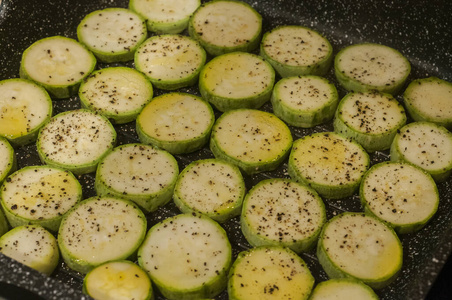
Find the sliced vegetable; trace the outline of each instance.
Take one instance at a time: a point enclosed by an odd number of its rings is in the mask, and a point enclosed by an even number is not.
[[[316,286],[311,295],[309,299],[312,300],[347,300],[351,299],[370,300],[379,300],[379,298],[375,292],[371,288],[360,281],[350,278],[338,278],[321,282]]]
[[[21,79],[7,79],[0,82],[0,136],[8,139],[11,144],[21,146],[35,141],[37,137],[39,129],[49,120],[52,114],[52,103],[49,95],[45,89],[29,80]]]
[[[248,4],[242,1],[228,0],[216,0],[204,3],[191,16],[188,26],[189,35],[199,41],[209,54],[214,56],[237,51],[249,52],[257,48],[259,45],[262,29],[262,16]]]
[[[9,227],[8,223],[7,222],[6,218],[3,213],[1,209],[0,212],[0,237],[8,231]]]
[[[151,279],[166,299],[189,299],[212,298],[219,294],[227,285],[227,275],[231,262],[231,247],[224,229],[217,223],[208,217],[195,213],[178,215],[168,218],[152,227],[149,231],[138,253],[138,262],[150,275]]]
[[[277,168],[284,160],[288,155],[291,148],[293,139],[288,126],[274,115],[266,112],[250,109],[238,109],[224,113],[216,122],[213,128],[210,143],[210,148],[216,158],[222,159],[236,165],[245,172],[249,174],[273,170]]]
[[[77,93],[80,84],[94,69],[96,65],[96,57],[80,43],[72,39],[61,36],[53,36],[36,41],[23,52],[20,68],[20,77],[34,81],[41,85],[55,98],[67,98]]]
[[[8,141],[4,138],[0,137],[0,185],[8,175],[16,170],[17,166],[17,162],[15,153],[13,148]]]

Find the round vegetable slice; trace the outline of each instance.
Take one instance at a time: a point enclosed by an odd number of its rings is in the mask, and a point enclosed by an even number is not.
[[[336,279],[332,279],[325,281],[319,283],[315,288],[310,296],[310,300],[347,300],[351,299],[370,300],[379,300],[379,298],[375,292],[371,288],[360,281],[350,278],[340,278]]]
[[[55,116],[40,130],[37,141],[37,150],[40,157],[43,162],[49,165],[63,168],[77,174],[83,174],[95,171],[98,163],[104,156],[110,152],[116,142],[116,132],[111,124],[106,118],[87,109],[78,109],[80,110],[66,111]]]
[[[435,77],[413,80],[408,86],[403,95],[404,103],[409,114],[416,121],[425,121],[432,122],[452,130],[452,83]]]
[[[77,93],[80,84],[94,69],[96,65],[96,57],[80,43],[72,39],[61,36],[53,36],[36,41],[23,52],[20,68],[20,77],[34,81],[41,85],[55,98],[67,98]]]
[[[366,92],[364,93],[349,93],[342,99],[337,108],[334,123],[334,127],[335,131],[342,134],[347,137],[351,137],[364,147],[368,152],[385,150],[389,149],[396,133],[401,127],[405,125],[407,120],[404,108],[398,101],[389,94],[385,94],[372,92]]]
[[[190,17],[193,13],[201,4],[200,0],[186,0],[182,1],[176,0],[129,0],[129,8],[142,16],[146,20],[148,30],[160,34],[173,34],[180,33],[187,28]]]
[[[135,120],[145,105],[150,102],[153,96],[153,89],[152,85],[145,75],[134,69],[123,67],[109,67],[93,72],[81,85],[79,91],[79,96],[83,107],[90,109],[99,113],[106,117],[114,123],[118,124],[127,123]]]
[[[308,299],[314,284],[314,279],[305,262],[291,250],[287,248],[279,246],[262,246],[239,253],[238,257],[231,268],[229,275],[228,289],[229,299],[235,300],[284,299],[298,299],[303,300]]]
[[[155,87],[167,90],[172,90],[194,85],[197,82],[199,74],[206,61],[206,53],[199,43],[195,40],[189,37],[181,35],[158,35],[149,38],[139,47],[135,54],[135,67],[146,75]]]
[[[339,101],[336,87],[326,79],[321,77],[312,76],[299,76],[283,78],[275,84],[272,94],[271,101],[274,113],[280,118],[290,125],[298,127],[309,128],[323,123],[332,119],[336,110],[337,105]]]
[[[445,128],[434,123],[420,121],[411,123],[401,128],[394,138],[391,148],[391,161],[405,161],[411,163],[420,167],[429,173],[436,181],[441,182],[446,180],[452,172],[452,133]]]
[[[88,48],[100,61],[108,63],[117,62],[125,62],[133,59],[134,54],[139,45],[147,38],[147,34],[146,21],[139,15],[132,11],[122,8],[108,8],[94,11],[85,16],[79,24],[77,28],[77,34],[78,40]]]
[[[173,154],[189,153],[202,148],[208,141],[215,119],[214,113],[210,105],[201,98],[197,96],[185,93],[168,93],[155,98],[148,104],[144,108],[137,118],[136,127],[138,136],[141,142],[145,144],[151,144],[160,148],[164,149]]]
[[[199,41],[209,54],[214,56],[237,51],[249,52],[257,48],[259,45],[262,29],[262,16],[248,4],[242,1],[216,0],[202,4],[194,13],[191,17],[188,26],[189,35]]]
[[[362,178],[364,174],[370,166],[370,159],[368,154],[358,143],[339,134],[331,132],[322,132],[306,136],[295,141],[288,162],[288,171],[292,179],[309,185],[317,191],[321,196],[332,199],[336,199],[346,197],[352,195],[359,187]]]
[[[170,200],[173,193],[174,187],[179,171],[177,162],[173,156],[165,151],[154,148],[155,147],[139,144],[126,144],[113,149],[100,163],[97,169],[95,183],[95,190],[99,196],[111,195],[115,197],[127,199],[132,201],[139,205],[144,211],[149,212],[153,211],[165,204]]]
[[[273,170],[277,168],[284,160],[288,155],[291,148],[293,139],[290,131],[286,124],[279,119],[274,115],[266,112],[250,109],[239,109],[226,112],[217,120],[213,128],[210,143],[210,148],[216,158],[225,160],[236,165],[245,172],[249,174]]]
[[[241,52],[235,52],[222,55],[215,58],[205,65],[200,74],[199,81],[199,87],[201,95],[216,108],[222,112],[234,109],[243,108],[259,108],[270,99],[275,79],[275,74],[273,69],[270,64],[257,55]]]
[[[327,39],[317,32],[307,27],[290,25],[279,26],[264,34],[260,46],[260,55],[264,57],[275,69],[281,77],[286,77],[302,75],[325,75],[330,68],[333,56],[333,48]]]
[[[0,185],[8,175],[16,170],[17,166],[17,162],[15,153],[13,148],[7,140],[1,137],[0,138],[0,158],[1,156],[0,163]]]
[[[235,216],[240,215],[242,202],[245,195],[245,183],[239,168],[223,160],[215,159],[205,159],[190,163],[181,173],[177,180],[173,196],[173,200],[178,208],[185,213],[196,211],[204,214],[219,222],[223,222]]]
[[[224,230],[218,223],[203,215],[192,213],[178,215],[169,218],[153,226],[149,231],[145,240],[139,250],[138,255],[138,264],[149,273],[152,280],[166,299],[189,299],[212,298],[219,294],[227,285],[227,275],[231,262],[231,246]]]
[[[366,211],[372,213],[378,218],[388,223],[399,233],[408,233],[420,230],[432,217],[436,213],[439,203],[439,196],[436,184],[430,175],[421,169],[413,165],[401,162],[383,162],[372,167],[365,175],[361,183],[360,190],[360,196],[361,202]]]
[[[54,271],[59,261],[59,252],[57,242],[53,235],[42,227],[38,225],[25,225],[23,226],[15,227],[0,237],[0,252],[9,257],[42,273],[49,275]]]
[[[138,248],[144,240],[146,233],[147,221],[142,211],[131,201],[110,197],[92,197],[83,201],[78,204],[65,215],[61,223],[58,234],[58,244],[60,248],[61,254],[67,266],[76,271],[83,273],[87,273],[95,267],[108,261],[126,259],[134,256]]]
[[[347,90],[357,92],[362,92],[375,90],[386,93],[395,94],[402,88],[411,70],[411,66],[409,62],[399,51],[384,45],[369,43],[351,45],[344,48],[336,55],[334,63],[335,71],[335,75],[340,84]]]
[[[402,244],[393,229],[381,221],[374,217],[363,213],[355,213],[347,212],[336,216],[329,220],[323,228],[319,238],[317,249],[317,256],[321,265],[330,278],[335,278],[350,277],[361,281],[373,288],[382,288],[390,284],[398,275],[402,266],[403,256]]]
[[[48,166],[27,166],[17,171],[7,178],[0,190],[0,197],[1,205],[10,224],[13,227],[30,224],[37,224],[53,232],[57,232],[63,215],[79,202],[82,198],[82,188],[80,184],[73,174],[69,172],[59,168]]]
[[[21,146],[35,141],[37,137],[39,129],[49,120],[52,114],[52,104],[50,96],[45,89],[29,80],[21,79],[7,79],[0,82],[0,136],[9,140],[11,144]]]
[[[279,245],[287,247],[298,253],[310,250],[316,243],[322,227],[326,220],[326,212],[322,200],[314,190],[289,179],[268,179],[260,182],[251,189],[246,196],[243,204],[243,208],[241,216],[241,228],[244,235],[247,240],[252,246],[273,245]]]
[[[107,262],[91,270],[85,277],[83,287],[84,292],[94,299],[105,300],[136,299],[134,300],[150,300],[154,297],[150,278],[144,270],[132,262],[125,260],[121,260],[119,261],[115,261]]]

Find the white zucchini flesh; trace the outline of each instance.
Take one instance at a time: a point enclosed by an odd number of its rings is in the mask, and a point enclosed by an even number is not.
[[[435,77],[413,80],[408,86],[403,95],[404,101],[408,112],[415,121],[429,121],[444,126],[450,130],[452,130],[452,83]]]
[[[138,13],[145,19],[147,20],[147,27],[149,31],[160,33],[174,34],[182,32],[183,30],[187,28],[190,16],[194,13],[201,3],[200,0],[182,0],[184,1],[176,0],[129,0],[129,9]]]
[[[54,271],[59,261],[59,252],[57,242],[53,235],[42,227],[38,225],[24,225],[12,229],[0,237],[0,252],[7,256],[44,274],[49,275]]]
[[[116,132],[110,122],[104,117],[86,109],[78,109],[80,110],[66,111],[55,116],[40,130],[37,141],[37,149],[41,159],[45,163],[49,165],[63,168],[73,172],[75,174],[82,174],[95,171],[97,165],[101,158],[110,152],[116,142]]]
[[[172,90],[193,85],[197,82],[199,73],[206,60],[206,53],[199,43],[195,40],[187,36],[179,35],[158,35],[149,38],[137,49],[134,60],[136,68],[147,76],[154,86],[161,89]]]
[[[191,17],[189,24],[189,34],[200,42],[209,54],[215,56],[230,52],[239,51],[249,52],[258,47],[260,40],[262,28],[262,19],[261,15],[245,2],[237,1],[220,0],[205,3],[200,6]]]
[[[365,209],[373,214],[378,218],[388,223],[399,233],[407,233],[419,230],[426,224],[437,211],[439,203],[439,194],[435,183],[430,175],[418,167],[409,164],[398,162],[383,162],[372,167],[365,175],[362,181],[360,189],[360,199]]]
[[[85,276],[83,288],[85,293],[94,299],[113,300],[129,299],[142,300],[148,300],[153,299],[153,292],[151,282],[149,277],[145,271],[131,261],[123,260],[105,263],[93,269]]]
[[[164,296],[169,299],[189,299],[212,298],[219,294],[226,286],[228,273],[231,261],[231,247],[226,234],[220,225],[208,217],[195,213],[178,215],[168,218],[152,227],[146,237],[138,252],[138,264],[149,273],[152,280]]]
[[[239,253],[238,257],[231,268],[229,276],[228,289],[229,299],[235,300],[286,299],[308,299],[314,284],[314,279],[305,262],[291,250],[287,248],[278,246],[262,246]]]
[[[243,205],[241,217],[241,228],[244,235],[247,240],[252,246],[273,245],[279,245],[287,247],[298,253],[307,251],[314,246],[320,233],[322,227],[326,220],[326,213],[324,205],[321,199],[314,190],[289,179],[268,179],[260,182],[251,189],[246,196]]]
[[[165,151],[160,150],[150,146],[139,144],[126,144],[113,149],[100,163],[97,169],[95,183],[95,189],[98,195],[102,196],[109,195],[134,201],[137,204],[146,212],[154,211],[159,207],[167,203],[171,198],[176,180],[179,173],[178,164],[174,157]]]
[[[323,132],[306,136],[295,141],[289,158],[288,167],[288,171],[292,179],[305,183],[311,186],[322,196],[333,199],[341,198],[352,195],[358,188],[364,174],[370,166],[370,161],[369,156],[363,148],[357,143],[339,134],[330,132]]]
[[[452,133],[445,128],[434,123],[421,121],[411,123],[401,128],[395,137],[391,146],[391,161],[396,161],[400,160],[408,162],[418,166],[428,172],[437,181],[443,181],[447,179],[452,172]]]
[[[110,197],[92,197],[83,201],[78,204],[65,215],[61,223],[58,234],[58,244],[63,258],[68,267],[74,270],[85,274],[95,267],[108,261],[126,259],[134,255],[144,239],[146,232],[147,221],[142,211],[131,201]]]
[[[397,276],[402,266],[403,256],[402,246],[400,241],[395,232],[386,224],[374,217],[361,213],[352,213],[348,212],[339,215],[330,219],[324,227],[320,236],[317,251],[317,256],[321,265],[330,278],[352,277],[361,281],[373,288],[383,288],[392,282]]]
[[[2,186],[0,192],[0,197],[1,205],[10,224],[13,227],[30,224],[37,224],[53,232],[57,232],[63,215],[79,202],[82,198],[82,189],[80,184],[74,175],[69,172],[62,169],[48,166],[28,166],[17,171],[8,177]]]
[[[399,129],[406,124],[406,115],[403,106],[394,98],[389,94],[370,92],[362,93],[349,93],[342,99],[338,106],[334,122],[335,131],[349,137],[353,138],[365,148],[369,152],[380,151],[389,149],[394,137]]]
[[[199,81],[199,88],[202,96],[220,111],[224,111],[241,108],[259,108],[270,99],[275,77],[274,71],[270,64],[257,55],[241,52],[235,52],[222,55],[215,58],[205,65],[200,74]]]
[[[50,118],[52,114],[52,103],[49,95],[45,89],[29,80],[19,79],[9,79],[0,81],[0,137],[4,137],[9,140],[12,144],[19,145],[27,144],[35,141],[39,130]]]
[[[39,40],[33,44],[23,52],[20,69],[21,77],[32,80],[45,87],[52,96],[56,98],[65,98],[75,94],[81,81],[94,70],[96,63],[96,59],[93,54],[89,51],[80,43],[72,39],[60,36],[54,36]]]
[[[288,126],[274,115],[266,112],[250,109],[239,109],[224,113],[216,122],[212,131],[210,147],[215,157],[228,161],[236,165],[244,171],[249,174],[272,170],[278,167],[287,156],[291,148],[293,139]]]
[[[123,67],[109,67],[93,72],[81,85],[79,89],[79,95],[82,106],[100,113],[117,124],[127,123],[135,120],[138,115],[146,104],[152,100],[153,94],[153,87],[149,80],[141,73],[134,69]]]
[[[245,195],[245,183],[242,175],[240,171],[236,166],[224,161],[217,159],[205,159],[203,160],[195,161],[190,164],[182,171],[177,180],[173,196],[173,199],[177,207],[184,213],[196,211],[204,214],[219,222],[224,222],[230,218],[240,214],[242,202]]]
[[[411,70],[410,63],[401,53],[394,49],[380,44],[365,43],[363,44],[356,44],[345,47],[335,56],[335,74],[340,84],[349,91],[360,92],[375,90],[386,93],[393,94],[397,93],[403,86]]]
[[[173,93],[175,92],[161,95],[155,98],[143,108],[137,119],[136,125],[138,137],[143,144],[151,144],[160,148],[164,149],[173,154],[188,153],[199,149],[207,143],[215,120],[214,112],[210,105],[201,98],[197,96],[185,93]]]
[[[368,286],[364,284],[360,281],[349,278],[339,278],[337,279],[332,279],[325,281],[319,283],[315,288],[310,296],[310,300],[348,300],[352,299],[369,300],[378,300],[379,298],[375,292]]]
[[[124,62],[133,59],[133,55],[137,48],[147,37],[147,30],[145,20],[135,13],[127,9],[121,8],[108,8],[94,11],[85,16],[77,27],[77,36],[80,42],[84,44],[90,51],[92,51],[99,60],[105,62]]]
[[[6,177],[11,173],[15,171],[17,167],[16,156],[13,148],[9,142],[5,139],[1,137],[0,138],[0,185]]]
[[[260,47],[260,52],[263,57],[268,60],[280,75],[281,77],[285,77],[303,75],[323,75],[328,71],[332,61],[333,48],[327,39],[312,29],[301,26],[292,26],[280,26],[264,34]]]
[[[330,120],[333,118],[339,100],[338,92],[334,85],[324,78],[310,75],[311,76],[296,76],[284,78],[277,82],[273,89],[271,100],[274,113],[283,120],[290,125],[298,127],[309,128],[320,124]]]

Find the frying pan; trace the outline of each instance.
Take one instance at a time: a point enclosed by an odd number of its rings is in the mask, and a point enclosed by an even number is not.
[[[380,43],[397,49],[408,58],[412,65],[412,71],[408,81],[429,76],[435,76],[452,82],[452,0],[407,0],[403,1],[385,0],[368,0],[364,1],[348,0],[245,0],[263,16],[263,32],[269,30],[278,25],[297,24],[309,27],[325,35],[333,45],[335,53],[347,45],[363,42]],[[0,4],[0,80],[18,76],[21,53],[36,40],[49,36],[58,35],[76,38],[76,27],[83,17],[91,11],[108,7],[127,7],[128,1],[122,0],[2,0]],[[401,273],[395,282],[378,292],[382,299],[426,299],[428,292],[452,250],[452,178],[439,185],[440,203],[438,211],[429,224],[419,232],[400,236],[404,249],[404,265]],[[0,254],[0,296],[16,299],[32,299],[23,289],[30,291],[46,299],[89,299],[81,293],[83,276],[68,269],[62,262],[52,276],[47,277]],[[238,217],[223,225],[233,246],[233,256],[250,247],[240,232]],[[325,200],[328,218],[343,211],[361,211],[357,195],[343,200]],[[18,167],[41,164],[34,144],[17,148]],[[134,123],[116,126],[119,144],[138,142]],[[275,171],[245,177],[248,189],[261,180],[271,177],[287,177],[286,163]],[[307,263],[317,281],[328,279],[312,251],[301,255]],[[174,204],[170,203],[147,217],[150,226],[169,216],[179,213]],[[176,157],[181,169],[194,160],[213,157],[207,147],[199,151]],[[76,96],[67,99],[54,101],[54,114],[81,107]],[[294,139],[316,132],[333,130],[331,123],[309,129],[291,128]],[[94,174],[79,176],[85,198],[95,195],[93,187]],[[377,152],[371,155],[372,163],[388,160],[388,152]],[[325,76],[338,86],[340,97],[345,96],[345,91],[339,87],[331,71]],[[196,86],[181,90],[199,95]],[[217,299],[228,299],[224,291]],[[271,111],[271,106],[267,104],[261,109]],[[164,93],[156,89],[155,96]],[[107,66],[99,63],[98,68]],[[132,62],[124,65],[132,67]],[[7,291],[15,291],[6,296]],[[156,299],[164,299],[158,295]]]

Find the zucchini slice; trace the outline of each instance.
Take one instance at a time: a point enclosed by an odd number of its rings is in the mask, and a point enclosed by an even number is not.
[[[110,195],[116,197],[130,200],[136,203],[146,212],[151,212],[170,201],[173,193],[174,187],[179,171],[177,162],[173,156],[167,152],[150,146],[138,144],[126,144],[113,149],[99,164],[97,169],[94,188],[99,196],[105,196]]]
[[[241,52],[235,52],[222,55],[215,58],[205,65],[200,74],[199,81],[199,89],[202,97],[212,104],[216,108],[222,112],[234,109],[243,108],[251,108],[255,109],[260,107],[270,99],[275,79],[275,73],[271,65],[259,56],[253,54]]]
[[[61,222],[63,215],[79,202],[82,198],[82,188],[80,184],[73,174],[69,172],[59,168],[47,166],[27,166],[17,171],[7,178],[0,190],[0,199],[1,205],[10,224],[13,227],[30,224],[35,224],[40,225],[52,232],[57,232]]]
[[[132,202],[127,200],[110,197],[91,197],[79,203],[64,216],[59,229],[58,236],[58,244],[63,258],[68,267],[76,271],[83,273],[87,273],[95,267],[109,261],[126,259],[134,256],[144,239],[146,234],[147,222],[143,212]]]
[[[315,189],[321,196],[332,199],[337,199],[351,196],[359,187],[362,178],[364,174],[370,166],[370,159],[368,154],[358,143],[339,134],[331,132],[322,132],[306,136],[295,141],[288,162],[288,171],[291,178],[295,180],[308,185]]]
[[[272,92],[271,101],[274,113],[280,118],[290,125],[297,127],[310,128],[328,121],[332,119],[339,101],[339,97],[336,87],[326,79],[318,76],[308,75],[310,76],[297,76],[284,78],[277,82],[274,87]]]
[[[274,170],[282,163],[289,154],[292,144],[293,139],[290,131],[286,124],[271,113],[250,109],[239,109],[226,112],[220,116],[213,127],[210,142],[210,148],[216,158],[222,159],[236,165],[246,173],[251,174],[266,171]]]
[[[136,127],[137,133],[141,142],[145,144],[151,144],[157,147],[164,149],[173,154],[189,153],[202,148],[208,141],[215,119],[214,112],[210,105],[201,98],[197,96],[185,93],[168,93],[155,98],[148,104],[144,108],[137,118]]]
[[[8,231],[9,227],[8,223],[5,216],[4,215],[1,209],[0,212],[0,237]]]
[[[114,146],[116,142],[116,132],[110,122],[104,117],[89,110],[83,109],[68,111],[59,114],[55,116],[40,130],[37,141],[37,150],[40,157],[45,164],[62,168],[70,171],[77,175],[94,172],[99,162]]]
[[[184,1],[176,0],[129,0],[129,9],[137,13],[147,20],[146,22],[148,30],[160,34],[175,34],[180,33],[187,28],[190,17],[196,9],[200,6],[201,2],[200,0],[182,0]]]
[[[178,35],[158,35],[149,38],[139,47],[135,54],[135,67],[146,75],[155,87],[166,90],[173,90],[194,85],[198,80],[198,76],[206,61],[206,55],[205,51],[198,42],[188,36]]]
[[[61,36],[53,36],[36,41],[23,52],[20,67],[20,77],[34,81],[41,85],[56,99],[67,98],[77,93],[80,84],[94,69],[96,65],[96,58],[86,47],[75,40]]]
[[[322,76],[327,73],[331,65],[333,57],[333,48],[327,39],[317,32],[307,27],[291,25],[279,26],[264,34],[260,46],[260,55],[264,57],[275,69],[281,77],[286,77],[302,75],[317,75]]]
[[[314,190],[306,186],[300,184],[290,179],[269,179],[261,181],[250,190],[246,196],[243,205],[241,217],[241,228],[244,235],[251,246],[274,245],[285,246],[298,253],[310,250],[315,244],[319,235],[323,225],[326,221],[326,214],[325,207],[322,200]]]
[[[291,250],[287,248],[279,246],[262,246],[239,253],[238,257],[231,268],[229,275],[228,289],[229,299],[234,300],[255,300],[266,299],[270,300],[291,299],[303,300],[308,299],[314,284],[314,278],[305,262]]]
[[[80,98],[82,107],[90,109],[99,113],[108,118],[112,123],[119,124],[127,123],[135,120],[145,105],[151,101],[153,96],[153,89],[152,85],[145,75],[134,69],[123,67],[109,67],[93,72],[86,80],[82,82],[78,93]]]
[[[233,217],[240,215],[243,199],[245,195],[245,183],[242,175],[238,167],[222,160],[216,159],[205,159],[192,162],[182,171],[177,180],[173,196],[173,200],[177,207],[184,213],[188,213],[194,211],[202,213],[219,222],[224,222]]]
[[[133,59],[136,50],[140,44],[146,40],[147,36],[147,31],[146,22],[141,16],[130,10],[122,8],[108,8],[94,11],[85,16],[79,24],[77,28],[77,36],[79,41],[92,51],[99,61],[108,63],[117,62],[125,62]]]
[[[34,142],[37,137],[39,129],[50,119],[53,112],[51,98],[45,89],[29,80],[21,79],[7,79],[0,82],[0,136],[9,140],[11,144],[20,146]]]
[[[366,92],[362,93],[349,93],[341,100],[337,108],[334,123],[334,129],[335,131],[353,139],[363,146],[366,151],[371,152],[385,150],[389,149],[394,138],[398,130],[406,124],[407,118],[403,106],[394,98],[390,94],[386,94],[373,92]]]
[[[0,252],[7,256],[44,274],[49,275],[54,271],[59,261],[59,252],[57,242],[54,236],[44,228],[38,225],[25,225],[23,226],[15,227],[0,237]]]
[[[321,282],[316,286],[311,295],[309,299],[312,300],[348,300],[352,299],[367,300],[379,300],[379,298],[375,292],[371,288],[360,281],[350,278],[338,278]]]
[[[403,95],[404,103],[409,114],[415,121],[425,121],[432,122],[452,130],[452,83],[435,77],[413,80],[408,86]]]
[[[391,225],[397,233],[409,233],[417,231],[424,227],[437,211],[439,203],[439,195],[436,184],[432,178],[428,173],[416,166],[401,162],[385,162],[372,166],[365,175],[360,186],[360,198],[365,211],[372,214]]]
[[[204,48],[210,55],[215,56],[231,52],[239,51],[248,52],[252,51],[259,46],[262,30],[262,18],[260,14],[248,4],[242,1],[228,0],[215,0],[203,4],[197,9],[191,17],[188,26],[189,35],[199,41]]]
[[[403,256],[402,244],[393,229],[375,217],[362,213],[345,212],[329,220],[324,227],[320,235],[317,250],[317,256],[321,265],[330,278],[335,278],[350,277],[359,280],[373,288],[377,289],[382,288],[390,284],[398,275],[402,266]]]
[[[347,90],[355,92],[363,92],[376,90],[384,93],[395,94],[403,87],[408,76],[411,70],[411,66],[409,62],[399,51],[384,45],[368,43],[350,45],[344,48],[336,55],[334,64],[335,70],[335,75],[340,84]]]
[[[16,170],[17,166],[17,162],[15,153],[13,148],[9,142],[4,137],[3,139],[0,135],[0,158],[1,156],[0,163],[0,184],[4,181],[7,176]]]
[[[390,157],[392,161],[405,161],[411,163],[420,167],[426,171],[438,182],[444,181],[452,174],[452,133],[445,128],[434,123],[420,121],[411,123],[401,128],[395,137],[391,146]]]
[[[147,273],[141,268],[132,262],[125,260],[120,260],[118,261],[113,261],[102,264],[93,269],[84,277],[83,288],[84,293],[95,299],[113,300],[120,299],[150,300],[154,298],[151,282]]]
[[[217,223],[206,216],[195,213],[178,215],[169,218],[155,225],[151,228],[138,252],[138,264],[149,273],[152,280],[166,299],[189,299],[212,298],[219,294],[227,286],[227,276],[231,262],[231,247],[224,229]]]

